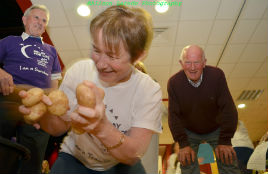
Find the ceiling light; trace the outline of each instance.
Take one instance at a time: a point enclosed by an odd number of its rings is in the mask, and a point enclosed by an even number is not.
[[[159,13],[165,13],[167,10],[168,12],[169,6],[166,0],[160,0],[160,2],[159,0],[155,6],[155,10]]]
[[[242,103],[243,104],[239,104],[238,107],[239,108],[241,109],[246,107],[246,105]]]
[[[83,4],[81,5],[77,8],[77,13],[81,16],[85,16],[83,17],[88,16],[90,15],[90,8],[86,5]]]

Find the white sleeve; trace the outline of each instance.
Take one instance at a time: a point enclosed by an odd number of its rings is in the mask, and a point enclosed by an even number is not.
[[[132,127],[141,127],[149,129],[161,134],[162,130],[161,118],[162,116],[162,93],[159,84],[148,78],[146,79],[141,79],[141,86],[138,87],[141,89],[137,89],[137,93],[134,100],[135,100],[134,106],[133,121]]]
[[[61,80],[62,78],[62,77],[61,73],[54,73],[56,74],[51,74],[51,80]]]

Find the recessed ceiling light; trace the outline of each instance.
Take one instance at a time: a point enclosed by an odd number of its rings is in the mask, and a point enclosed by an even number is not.
[[[246,105],[242,103],[243,104],[239,104],[238,107],[239,108],[241,109],[246,107]]]
[[[77,13],[81,16],[85,16],[83,17],[88,16],[90,15],[90,8],[86,5],[83,4],[81,5],[77,8]]]
[[[157,2],[157,5],[155,5],[155,10],[159,13],[165,13],[167,10],[168,12],[169,6],[166,0],[161,0]]]

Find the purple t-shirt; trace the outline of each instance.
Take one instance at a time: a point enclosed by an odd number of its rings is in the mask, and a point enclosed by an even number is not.
[[[13,80],[15,84],[26,84],[42,88],[46,88],[50,87],[51,83],[51,74],[56,74],[61,72],[61,68],[60,65],[55,48],[48,44],[42,42],[41,38],[29,37],[23,41],[22,36],[8,36],[0,41],[0,63],[3,64],[3,69],[7,72],[13,76]]]

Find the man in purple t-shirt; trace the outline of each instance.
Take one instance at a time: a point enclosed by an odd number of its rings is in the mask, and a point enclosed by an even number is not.
[[[168,82],[169,108],[169,126],[174,139],[180,146],[180,150],[178,154],[178,159],[181,165],[181,170],[183,174],[200,173],[197,158],[198,147],[201,143],[208,142],[213,148],[217,157],[217,161],[219,172],[221,174],[236,174],[240,172],[237,166],[236,155],[231,143],[231,139],[235,133],[238,118],[238,114],[231,95],[228,88],[225,76],[222,70],[218,68],[206,65],[205,55],[203,49],[196,45],[192,45],[184,47],[181,54],[180,63],[183,69],[171,77]]]
[[[1,40],[0,41],[0,64],[4,65],[0,69],[0,95],[6,96],[11,94],[14,90],[14,87],[18,84],[25,84],[41,88],[58,88],[58,82],[61,78],[61,70],[60,65],[55,48],[52,46],[43,42],[41,36],[45,31],[49,18],[49,13],[46,7],[42,5],[33,5],[25,11],[24,15],[22,18],[25,29],[21,36],[9,36]],[[23,161],[19,170],[20,173],[41,173],[41,166],[44,156],[49,136],[48,134],[41,130],[37,130],[32,125],[23,124],[16,127],[17,142],[28,148],[31,152],[31,159],[27,161]],[[10,120],[8,112],[9,112],[7,108],[4,112],[4,116],[1,115],[0,120],[1,127],[0,131],[0,135],[5,137],[6,133],[3,128]]]

